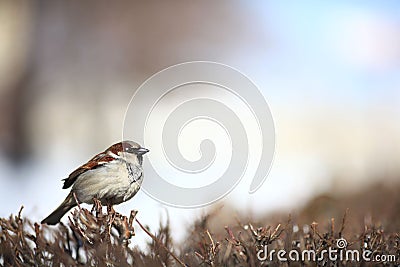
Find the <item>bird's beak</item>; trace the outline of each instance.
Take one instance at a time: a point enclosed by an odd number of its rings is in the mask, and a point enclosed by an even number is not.
[[[149,150],[145,148],[139,148],[135,150],[135,153],[139,155],[143,155],[147,153],[148,151],[149,153]]]

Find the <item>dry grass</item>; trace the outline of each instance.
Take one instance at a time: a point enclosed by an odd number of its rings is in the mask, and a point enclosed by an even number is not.
[[[0,219],[0,266],[77,266],[81,265],[98,266],[279,266],[375,266],[376,264],[360,262],[331,261],[326,257],[320,261],[279,262],[276,257],[271,261],[259,261],[256,253],[267,244],[269,251],[282,249],[301,251],[311,249],[318,252],[336,246],[336,239],[344,237],[348,242],[347,249],[370,250],[376,254],[387,255],[396,255],[397,262],[381,263],[381,266],[398,266],[400,262],[400,236],[398,231],[399,225],[388,225],[392,232],[387,232],[385,226],[380,222],[375,224],[369,219],[358,225],[353,225],[361,221],[350,217],[345,208],[339,218],[327,218],[319,224],[311,221],[304,225],[300,221],[311,219],[304,214],[316,203],[311,202],[295,220],[289,217],[280,223],[274,219],[261,222],[250,222],[250,220],[238,219],[227,226],[214,225],[210,223],[216,215],[212,213],[194,222],[188,232],[188,237],[183,245],[173,245],[173,235],[170,230],[169,224],[163,225],[154,234],[137,220],[135,210],[127,216],[103,210],[100,205],[94,205],[91,211],[78,207],[71,213],[68,225],[60,224],[56,227],[40,225],[22,217],[21,210],[18,215]],[[149,236],[148,248],[143,251],[130,244],[135,237],[134,229],[146,232]],[[392,218],[398,218],[400,214],[390,214],[381,216]],[[358,228],[359,233],[353,232]],[[341,207],[340,202],[336,206]]]

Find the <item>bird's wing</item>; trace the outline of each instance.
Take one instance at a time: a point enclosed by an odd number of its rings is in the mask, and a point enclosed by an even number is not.
[[[63,179],[64,182],[63,189],[69,188],[77,179],[80,175],[90,170],[92,170],[103,165],[104,164],[111,161],[115,159],[115,158],[116,157],[111,154],[104,152],[102,152],[93,157],[93,158],[83,165],[78,168],[70,174],[68,178]]]

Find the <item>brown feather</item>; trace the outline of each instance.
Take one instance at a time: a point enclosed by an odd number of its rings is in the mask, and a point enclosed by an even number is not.
[[[129,143],[131,142],[124,141],[115,144],[111,146],[103,152],[100,153],[96,155],[86,163],[81,166],[71,173],[68,177],[68,178],[63,179],[64,183],[63,187],[61,188],[65,189],[71,187],[76,180],[79,176],[87,171],[92,170],[104,164],[113,160],[115,159],[107,153],[111,152],[116,155],[127,147],[131,147],[133,146]]]
[[[61,188],[65,189],[71,187],[72,185],[80,175],[87,171],[92,170],[104,164],[113,160],[115,159],[106,152],[110,151],[117,155],[119,151],[122,151],[122,144],[121,143],[117,143],[109,148],[105,151],[100,153],[95,156],[90,160],[89,161],[78,168],[69,175],[68,178],[63,179],[64,183],[63,187]]]

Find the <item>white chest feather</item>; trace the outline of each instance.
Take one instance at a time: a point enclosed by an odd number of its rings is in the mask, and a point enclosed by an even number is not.
[[[93,198],[100,200],[104,204],[118,204],[128,200],[136,194],[140,188],[143,178],[143,172],[142,167],[138,164],[127,164],[127,162],[122,160],[116,160],[95,169],[86,172],[79,176],[75,182],[72,189],[76,194],[79,201],[90,204],[93,203]]]

